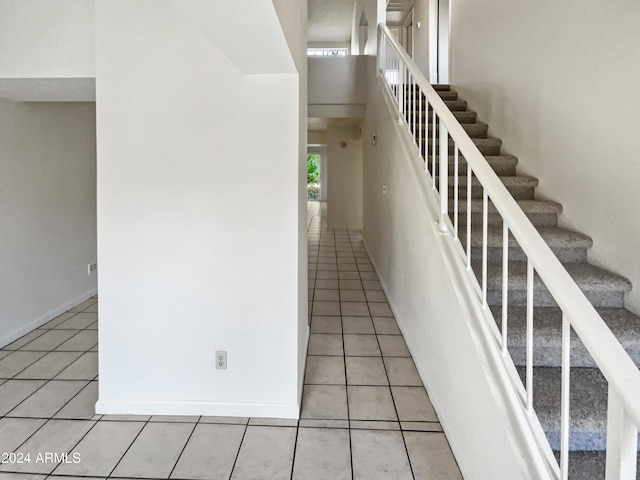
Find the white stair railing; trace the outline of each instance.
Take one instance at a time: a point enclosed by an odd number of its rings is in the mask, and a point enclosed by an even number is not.
[[[473,285],[481,308],[488,312],[488,212],[490,200],[503,221],[502,252],[502,312],[500,329],[490,314],[485,316],[507,371],[512,372],[511,387],[520,399],[523,410],[529,417],[533,434],[548,453],[550,449],[533,409],[533,321],[534,275],[538,275],[562,312],[560,463],[551,458],[550,466],[555,478],[568,479],[570,364],[570,332],[574,330],[608,382],[608,396],[606,480],[636,480],[637,431],[640,426],[640,372],[606,324],[532,224],[454,115],[405,51],[393,38],[386,26],[379,25],[378,73],[392,98],[399,122],[405,124],[424,162],[426,172],[440,205],[439,228],[443,234],[450,235],[459,255],[457,266],[465,271]],[[524,386],[508,353],[509,235],[514,237],[527,258],[526,319],[526,369]],[[471,203],[472,188],[482,187],[482,248],[480,272],[475,272],[472,263],[471,233],[472,227]],[[459,158],[461,154],[466,161],[466,249],[459,238]],[[453,142],[453,219],[449,215],[449,137]],[[429,146],[429,127],[431,127],[431,150]],[[549,461],[549,454],[542,454]]]

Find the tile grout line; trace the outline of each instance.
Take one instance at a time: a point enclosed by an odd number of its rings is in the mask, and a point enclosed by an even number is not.
[[[193,423],[193,428],[192,428],[190,433],[177,458],[167,478],[171,478],[172,475],[189,443],[199,423],[201,416],[199,416],[197,421]]]
[[[229,475],[229,480],[232,478],[239,456],[240,452],[242,448],[246,434],[248,429],[250,418],[248,418],[246,423],[245,426],[241,440],[238,446],[238,449],[231,469]]]
[[[372,322],[374,330],[376,337],[376,341],[380,350],[381,356],[381,360],[384,371],[387,379],[389,391],[398,423],[400,435],[401,435],[403,445],[405,449],[406,456],[412,476],[415,480],[415,475],[413,470],[413,466],[411,460],[405,438],[402,428],[402,424],[400,418],[392,388],[391,383],[386,365],[385,358],[382,351],[379,340],[376,327],[374,322]],[[367,308],[369,311],[370,316],[371,312],[368,301],[367,304]],[[379,279],[376,280],[379,282]],[[364,290],[364,283],[363,288]]]
[[[119,459],[106,477],[106,478],[110,478],[113,474],[124,458],[150,422],[152,416],[148,416],[150,417],[144,422],[144,424],[140,430],[136,435],[129,445],[125,450]],[[104,420],[99,420],[102,421]]]

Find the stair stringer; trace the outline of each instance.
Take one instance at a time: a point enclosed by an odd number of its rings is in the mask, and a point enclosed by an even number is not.
[[[404,125],[399,124],[385,87],[377,78],[372,78],[365,128],[366,137],[377,131],[377,146],[365,145],[365,212],[363,240],[394,314],[403,333],[462,472],[466,479],[503,478],[557,478],[558,470],[552,452],[536,417],[528,415],[514,386],[514,368],[509,368],[496,347],[494,333],[489,329],[490,312],[482,308],[467,271],[461,263],[452,237],[441,234],[437,225],[439,207],[417,148]],[[389,182],[387,197],[382,200],[375,198],[379,185],[370,186],[368,177],[383,182]],[[410,263],[398,260],[404,250],[411,252]],[[368,216],[368,210],[376,209],[376,201],[381,211]],[[411,207],[417,213],[413,216],[406,213]],[[377,225],[385,225],[383,234]]]

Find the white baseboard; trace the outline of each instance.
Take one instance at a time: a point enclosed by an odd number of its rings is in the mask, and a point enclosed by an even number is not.
[[[41,326],[60,315],[97,294],[97,287],[79,296],[68,301],[45,314],[33,320],[27,324],[11,332],[0,336],[0,348],[10,344],[33,330]]]
[[[196,415],[242,417],[253,417],[299,419],[300,404],[258,403],[246,403],[170,401],[151,401],[99,400],[96,404],[96,414],[131,415]]]

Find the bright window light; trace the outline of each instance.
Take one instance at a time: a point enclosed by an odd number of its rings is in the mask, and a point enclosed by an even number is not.
[[[307,48],[307,56],[347,56],[347,48]]]

